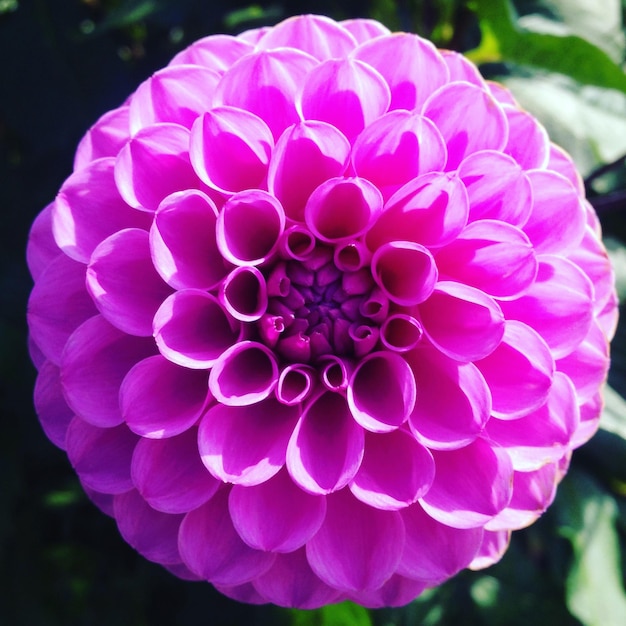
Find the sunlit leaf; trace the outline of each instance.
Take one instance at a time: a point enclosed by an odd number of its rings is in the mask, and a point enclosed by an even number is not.
[[[293,611],[293,617],[292,626],[371,626],[372,622],[369,612],[364,608],[350,602],[343,603],[324,607],[311,611]]]

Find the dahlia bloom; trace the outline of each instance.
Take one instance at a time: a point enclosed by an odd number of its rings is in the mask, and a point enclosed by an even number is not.
[[[34,401],[45,433],[66,453],[89,497],[117,522],[122,537],[141,554],[185,579],[210,581],[221,592],[240,601],[309,608],[349,599],[368,607],[402,605],[461,570],[488,566],[503,556],[511,531],[532,524],[550,504],[573,451],[597,430],[617,308],[612,274],[595,216],[572,161],[504,87],[484,80],[470,61],[412,34],[393,33],[371,20],[334,21],[310,14],[234,37],[219,35],[196,41],[145,82],[120,107],[101,116],[77,147],[74,171],[32,225],[27,258],[35,282],[28,308],[32,355],[38,369]]]

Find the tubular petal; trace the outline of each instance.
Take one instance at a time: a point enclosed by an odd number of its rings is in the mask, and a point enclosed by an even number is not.
[[[73,417],[73,413],[65,401],[62,390],[59,367],[46,359],[39,369],[34,389],[34,405],[41,425],[47,437],[58,447],[65,450],[66,432]]]
[[[419,342],[422,336],[423,332],[421,324],[412,316],[404,314],[391,314],[385,321],[381,327],[380,332],[380,340],[387,349],[397,352],[405,352],[413,349]]]
[[[316,383],[316,376],[315,369],[309,366],[300,364],[292,364],[283,368],[279,376],[276,388],[276,396],[279,402],[288,405],[300,405],[312,392]]]
[[[236,319],[243,322],[251,322],[259,319],[265,314],[268,304],[267,286],[264,277],[256,267],[241,266],[234,269],[225,279],[220,287],[219,294],[220,301],[226,310]]]

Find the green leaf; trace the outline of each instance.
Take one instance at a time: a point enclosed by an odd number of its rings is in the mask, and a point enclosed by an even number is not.
[[[350,602],[344,602],[344,603],[333,605],[310,611],[293,610],[293,617],[292,626],[372,626],[372,623],[369,612],[365,608]]]

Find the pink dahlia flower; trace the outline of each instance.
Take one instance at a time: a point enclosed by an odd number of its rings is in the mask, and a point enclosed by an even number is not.
[[[403,604],[462,569],[485,567],[501,558],[512,531],[533,523],[551,502],[572,452],[596,431],[617,313],[613,278],[597,222],[572,161],[502,86],[486,82],[466,59],[409,33],[391,33],[375,21],[303,16],[238,36],[210,36],[189,46],[92,127],[78,146],[74,171],[33,224],[27,256],[35,282],[28,309],[33,358],[39,370],[34,400],[45,433],[66,452],[89,497],[116,520],[122,537],[141,554],[183,578],[207,580],[227,596],[243,601],[309,608],[348,599],[369,607]]]

